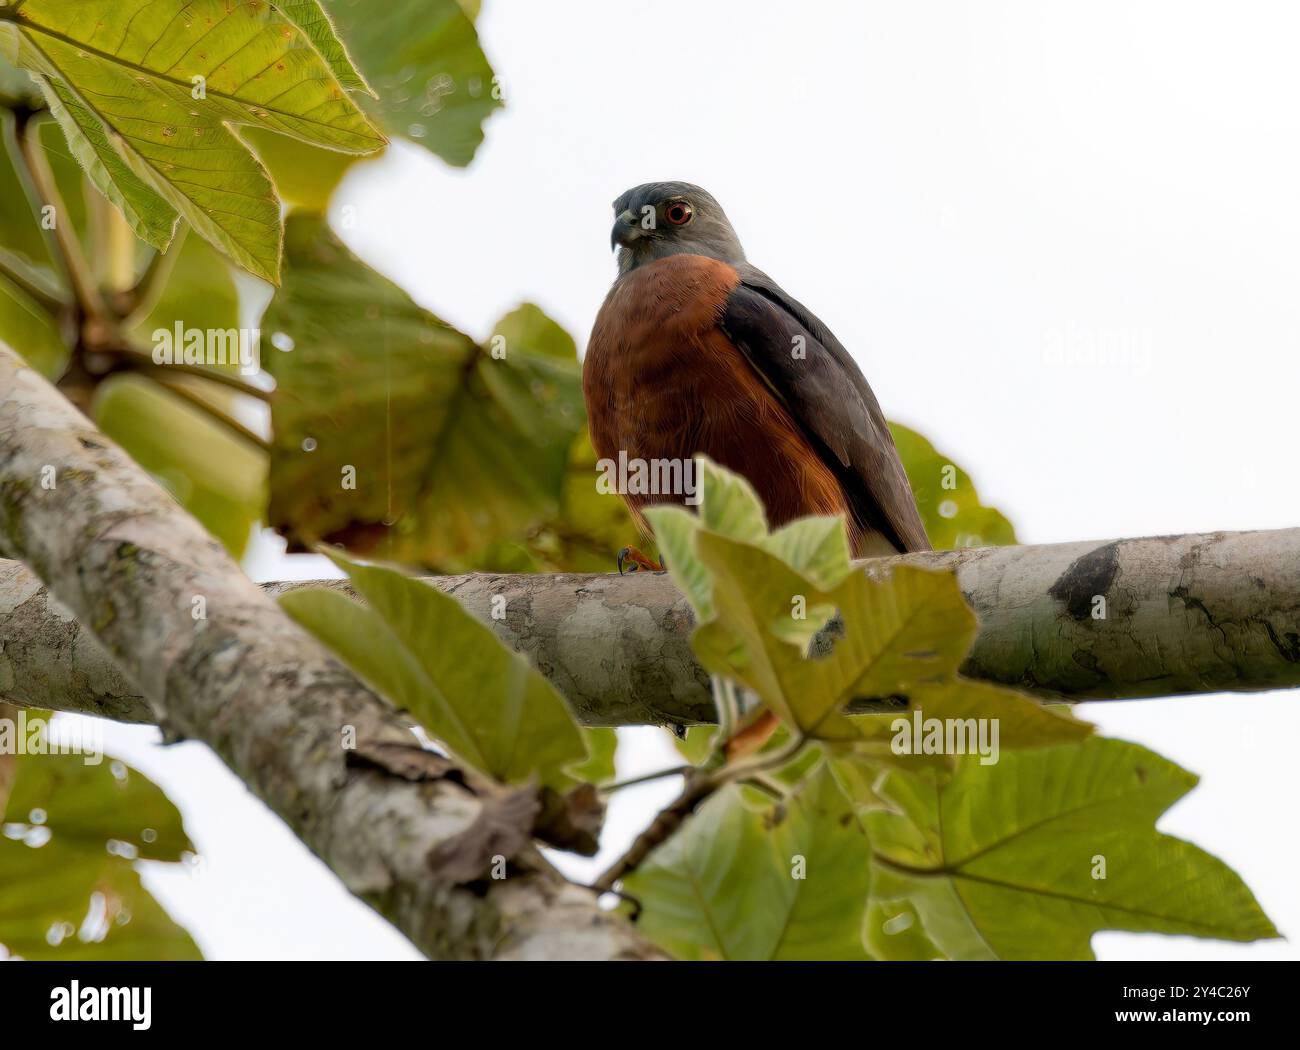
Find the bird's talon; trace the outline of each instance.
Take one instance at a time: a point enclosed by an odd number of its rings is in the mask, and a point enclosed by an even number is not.
[[[634,546],[623,547],[618,553],[617,560],[618,573],[622,576],[625,572],[624,567],[625,563],[630,563],[629,573],[643,570],[654,572],[660,572],[665,571],[665,565],[662,560],[657,564]]]
[[[624,574],[624,562],[629,559],[632,549],[631,547],[624,547],[618,552],[617,559],[617,567],[620,576]],[[629,572],[635,572],[639,568],[634,561]]]

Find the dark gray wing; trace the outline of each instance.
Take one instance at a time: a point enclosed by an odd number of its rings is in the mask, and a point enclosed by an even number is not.
[[[783,291],[771,278],[747,263],[736,267],[742,279],[725,304],[721,327],[786,406],[843,485],[859,523],[884,535],[900,552],[931,549],[907,477],[878,403],[859,367],[829,329],[810,311]]]

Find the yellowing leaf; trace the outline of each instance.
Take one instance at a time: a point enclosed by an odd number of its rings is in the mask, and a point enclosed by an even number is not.
[[[278,280],[281,233],[279,207],[266,172],[231,129],[239,125],[255,125],[345,152],[371,153],[385,144],[340,84],[317,46],[328,49],[335,69],[344,69],[329,44],[328,23],[307,14],[300,3],[297,21],[264,0],[86,0],[76,5],[57,0],[30,0],[0,11],[0,33],[16,51],[19,64],[49,81],[47,96],[73,150],[99,188],[122,210],[133,229],[160,249],[168,244],[176,213],[245,269],[274,283]]]
[[[696,531],[703,528],[728,538],[750,542],[775,555],[790,568],[823,587],[835,586],[849,571],[851,556],[843,521],[835,517],[809,517],[792,522],[770,534],[768,530],[765,512],[755,491],[743,477],[717,465],[706,456],[696,456],[700,502],[698,515],[676,505],[663,505],[647,508],[646,516],[664,553],[669,574],[691,603],[701,624],[714,616],[710,573],[700,560],[695,544]],[[781,628],[794,638],[807,635],[807,623]]]
[[[296,216],[290,220],[284,287],[271,304],[262,326],[272,344],[293,349],[266,351],[264,363],[278,381],[273,404],[270,523],[299,545],[322,539],[396,560],[439,568],[472,567],[494,543],[524,538],[559,515],[571,448],[583,422],[579,369],[571,339],[535,307],[524,306],[506,318],[486,349],[412,302],[406,294],[351,255],[316,217]]]
[[[161,249],[171,243],[179,213],[132,169],[113,145],[103,125],[61,79],[38,77],[37,82],[44,93],[51,113],[64,131],[69,148],[97,189],[117,207],[136,236]]]
[[[987,718],[997,720],[1003,746],[1029,746],[1080,738],[1092,727],[1008,690],[960,679],[956,671],[973,637],[975,622],[952,575],[901,566],[880,580],[855,572],[831,589],[821,590],[764,549],[701,530],[695,540],[700,559],[712,574],[715,618],[698,629],[693,643],[706,668],[751,688],[772,710],[809,737],[862,745],[877,744],[877,754],[888,754],[889,722],[878,717],[851,718],[844,712],[851,700],[902,700],[931,718]],[[836,608],[843,632],[829,641],[830,651],[806,658],[799,644],[799,615],[817,616],[821,605]]]

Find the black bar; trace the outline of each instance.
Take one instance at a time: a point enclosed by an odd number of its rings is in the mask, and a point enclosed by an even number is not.
[[[312,1037],[381,1039],[400,1032],[471,1036],[534,1032],[621,1041],[633,1030],[642,1040],[662,1024],[664,1039],[715,1032],[729,1043],[748,1029],[771,1038],[774,1024],[792,1022],[810,1039],[851,1036],[868,1042],[874,1034],[912,1030],[917,1036],[978,1031],[1033,1031],[1046,1041],[1100,1031],[1212,1029],[1229,1036],[1252,1026],[1294,1024],[1300,964],[1274,962],[758,964],[624,964],[212,963],[12,963],[0,967],[0,1029],[8,1046],[22,1033],[93,1038],[113,1028],[131,1037]],[[148,1029],[126,1020],[54,1020],[50,1014],[70,1011],[73,987],[78,993],[77,1015],[95,1006],[141,1017],[148,988]],[[103,997],[101,989],[137,989],[134,1001],[124,992]],[[682,1028],[692,1017],[703,1021],[707,1028]],[[1210,1022],[1177,1015],[1212,1014]]]

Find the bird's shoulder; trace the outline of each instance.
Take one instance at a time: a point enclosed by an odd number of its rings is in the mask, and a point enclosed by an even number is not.
[[[804,429],[822,445],[829,460],[843,476],[861,522],[886,536],[898,550],[928,549],[929,545],[904,471],[882,410],[860,367],[828,327],[811,311],[760,270],[747,263],[737,267],[739,282],[729,295],[719,325]]]

